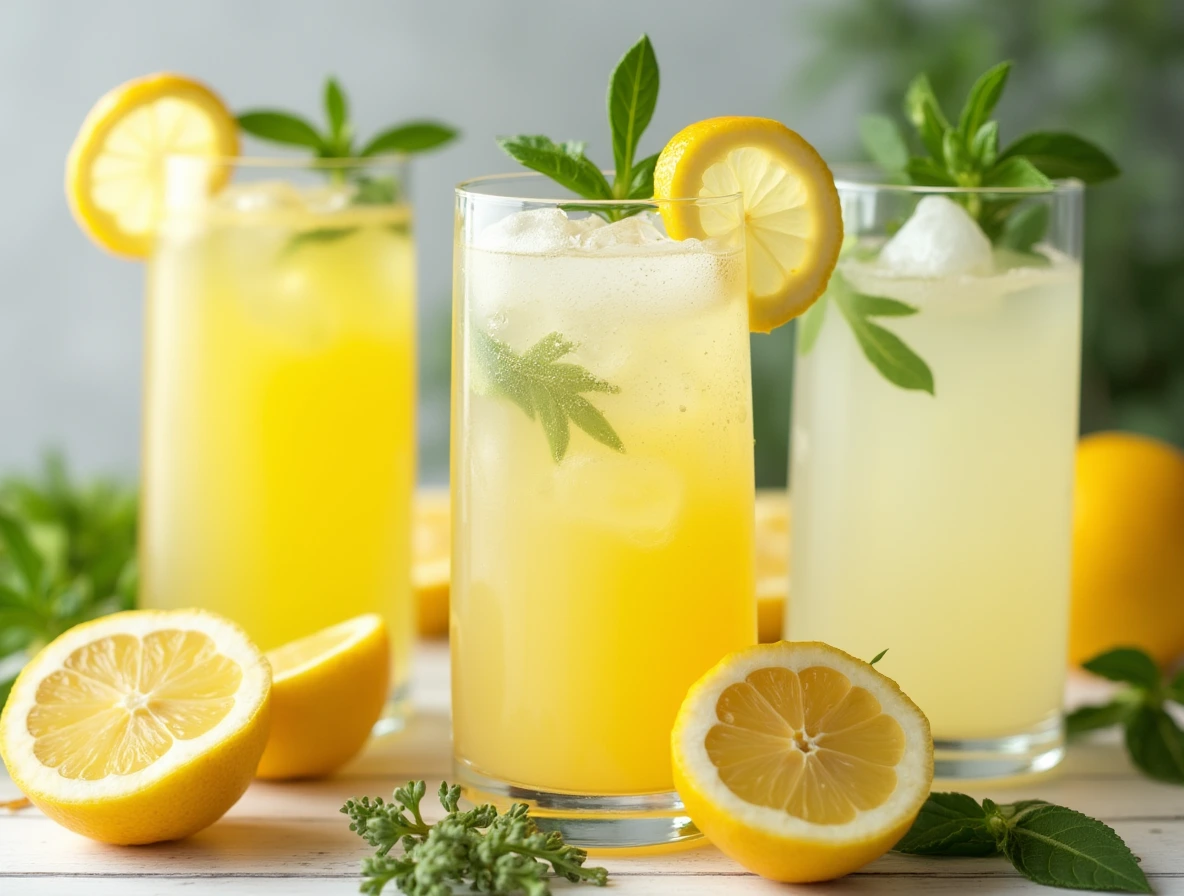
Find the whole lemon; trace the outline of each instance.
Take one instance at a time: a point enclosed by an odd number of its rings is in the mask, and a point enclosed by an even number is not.
[[[1083,437],[1077,449],[1074,521],[1070,661],[1077,665],[1110,648],[1127,645],[1141,647],[1163,666],[1184,654],[1184,453],[1157,439],[1128,433],[1106,432]]]

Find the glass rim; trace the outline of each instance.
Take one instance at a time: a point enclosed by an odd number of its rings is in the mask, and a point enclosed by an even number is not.
[[[743,194],[739,192],[714,196],[680,197],[657,199],[652,197],[641,199],[587,199],[577,196],[559,198],[553,197],[537,197],[496,192],[487,192],[474,188],[483,185],[502,181],[511,182],[520,181],[556,183],[540,172],[528,171],[486,175],[459,181],[454,188],[456,196],[483,201],[521,204],[526,203],[552,206],[569,205],[583,208],[606,208],[643,205],[656,208],[663,204],[721,205],[742,199]],[[613,174],[612,170],[602,170],[605,175]]]
[[[216,155],[197,153],[174,153],[166,153],[164,160],[166,165],[175,161],[184,162],[199,162],[224,166],[238,166],[251,169],[284,171],[307,170],[348,170],[406,164],[410,157],[407,153],[389,153],[364,157],[334,158],[321,158],[313,156]]]
[[[847,191],[888,192],[923,195],[980,195],[1050,196],[1081,193],[1086,185],[1077,178],[1066,178],[1052,179],[1052,188],[1034,187],[992,187],[932,186],[912,184],[897,184],[887,182],[882,169],[871,163],[828,163],[837,189]]]

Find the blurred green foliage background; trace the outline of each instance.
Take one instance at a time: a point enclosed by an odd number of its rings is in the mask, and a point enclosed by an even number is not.
[[[1104,147],[1124,169],[1121,179],[1089,190],[1086,207],[1085,286],[1081,421],[1082,432],[1111,428],[1146,432],[1184,446],[1184,3],[1167,0],[1037,0],[1033,2],[925,2],[921,0],[855,0],[821,6],[796,26],[810,30],[814,50],[792,78],[791,101],[795,121],[817,119],[835,94],[864,90],[866,109],[899,116],[903,91],[916,72],[927,71],[944,107],[955,109],[976,76],[999,59],[1015,60],[1009,87],[997,112],[1005,140],[1037,127],[1078,132]],[[764,486],[785,483],[793,333],[753,338],[758,482]],[[852,159],[860,155],[853,121],[847,146],[825,147],[829,159]]]

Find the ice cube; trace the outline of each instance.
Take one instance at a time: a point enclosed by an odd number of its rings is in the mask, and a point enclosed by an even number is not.
[[[660,219],[651,213],[643,212],[591,230],[578,238],[579,248],[593,251],[613,248],[636,247],[642,246],[651,247],[658,242],[670,242],[659,227]]]
[[[305,209],[305,200],[299,189],[291,184],[283,181],[264,181],[256,183],[228,186],[217,195],[216,204],[221,208],[245,213],[286,210]]]
[[[571,247],[574,235],[568,230],[570,222],[566,213],[559,208],[540,208],[514,213],[499,220],[481,230],[476,239],[477,248],[490,251],[524,254],[545,254],[564,250]]]
[[[921,199],[911,217],[884,246],[879,256],[878,266],[889,269],[893,274],[916,277],[935,277],[988,274],[992,272],[992,251],[990,242],[979,226],[961,206],[944,196],[932,195]]]
[[[555,473],[556,498],[562,507],[584,524],[609,533],[643,548],[653,549],[670,542],[682,510],[683,496],[683,480],[677,473],[659,461],[611,454],[598,445],[595,454],[570,456],[559,465]]]

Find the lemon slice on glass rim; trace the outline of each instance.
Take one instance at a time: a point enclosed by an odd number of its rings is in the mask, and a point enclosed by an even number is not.
[[[843,239],[840,205],[832,174],[814,147],[782,123],[764,118],[733,116],[703,120],[687,127],[674,136],[659,155],[654,174],[654,196],[657,200],[692,197],[707,198],[742,193],[747,254],[750,328],[755,332],[768,332],[806,311],[823,292],[836,264]],[[731,212],[685,203],[658,204],[669,235],[674,239],[705,238],[730,231],[738,225]]]
[[[126,82],[104,95],[87,115],[67,157],[66,192],[70,207],[81,228],[101,247],[120,256],[141,259],[149,255],[164,205],[165,184],[164,159],[171,154],[193,154],[218,158],[238,155],[239,143],[237,122],[222,100],[206,86],[188,77],[162,72]],[[224,184],[231,174],[229,166],[210,165],[206,189],[212,194]]]

